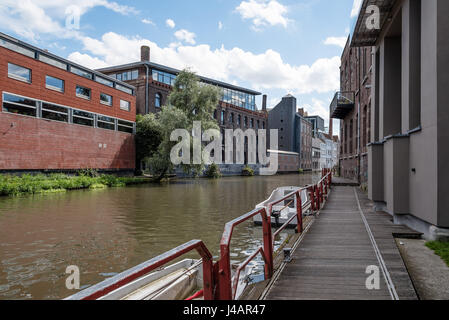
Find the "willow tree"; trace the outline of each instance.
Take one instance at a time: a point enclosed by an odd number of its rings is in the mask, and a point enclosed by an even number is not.
[[[201,122],[201,127],[202,131],[210,129],[219,129],[217,122],[213,119],[213,113],[219,102],[220,96],[219,89],[213,86],[201,83],[198,77],[192,72],[188,70],[181,71],[176,79],[172,90],[167,100],[167,104],[162,107],[160,113],[147,115],[139,119],[137,123],[137,135],[136,139],[149,148],[143,151],[143,155],[149,166],[150,171],[156,180],[160,181],[165,175],[173,170],[174,166],[170,158],[171,150],[178,142],[170,140],[171,133],[177,129],[184,129],[191,133],[193,129],[194,122]],[[198,176],[204,171],[205,165],[202,160],[200,164],[181,164],[184,172]],[[152,137],[148,133],[147,138],[143,137],[143,132],[156,132],[153,138],[158,139],[156,148],[151,142],[145,140]],[[193,154],[193,144],[192,137],[190,137],[191,154]],[[139,138],[139,131],[141,134]]]

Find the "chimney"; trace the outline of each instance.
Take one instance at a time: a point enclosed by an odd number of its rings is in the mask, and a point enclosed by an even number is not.
[[[263,95],[262,107],[262,111],[267,111],[267,95]]]
[[[148,46],[141,46],[141,61],[144,62],[149,62],[150,60],[150,47]]]
[[[329,127],[329,135],[333,136],[333,120],[334,119],[330,118]]]
[[[298,110],[298,114],[301,114],[299,115],[304,116],[304,109],[303,108],[299,108]]]

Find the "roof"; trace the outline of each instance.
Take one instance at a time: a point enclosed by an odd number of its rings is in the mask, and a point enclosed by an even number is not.
[[[146,61],[141,61],[133,63],[97,69],[98,72],[111,72],[130,69],[130,68],[134,68],[146,65],[153,69],[153,68],[164,72],[171,73],[176,75],[180,73],[180,70],[169,67],[152,62]],[[231,84],[216,80],[201,76],[198,77],[204,82],[222,87],[229,89],[236,90],[246,93],[256,95],[261,95],[262,93],[249,89],[237,86]]]
[[[85,67],[78,64],[55,55],[47,51],[33,46],[1,32],[0,33],[0,39],[10,42],[14,43],[14,44],[32,51],[36,52],[40,55],[46,56],[53,59],[61,62],[68,65],[95,75],[96,76],[106,79],[112,82],[133,90],[135,90],[135,87],[127,83],[123,82],[99,72]],[[71,72],[68,69],[67,72]],[[96,80],[91,80],[94,81]]]
[[[351,45],[353,47],[374,46],[385,24],[391,17],[392,8],[396,4],[397,0],[363,0],[359,14],[352,34]],[[371,6],[377,6],[380,10],[380,29],[372,28],[368,22],[371,18],[373,14],[373,11],[367,9]]]

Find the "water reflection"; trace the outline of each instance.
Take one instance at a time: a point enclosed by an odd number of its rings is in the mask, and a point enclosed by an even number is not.
[[[216,258],[219,253],[219,243],[225,223],[253,209],[256,204],[262,202],[276,187],[309,184],[317,179],[311,175],[283,175],[285,176],[244,178],[236,177],[214,180],[186,180],[157,185],[90,191],[77,191],[51,195],[0,199],[0,299],[59,299],[74,293],[65,289],[66,266],[77,265],[81,272],[81,283],[84,287],[98,282],[111,275],[131,267],[192,239],[202,239]],[[246,223],[238,227],[233,236],[231,256],[234,262],[241,261],[258,247],[262,238],[261,228]]]

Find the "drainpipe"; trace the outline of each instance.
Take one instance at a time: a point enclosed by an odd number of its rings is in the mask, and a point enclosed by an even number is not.
[[[359,65],[358,72],[358,90],[359,92],[358,97],[358,101],[357,122],[357,147],[358,159],[357,163],[358,167],[358,183],[360,186],[361,182],[361,141],[360,132],[361,134],[360,127],[360,114],[361,92],[361,68],[360,64],[361,58],[361,49],[359,46],[358,51],[358,67]]]

